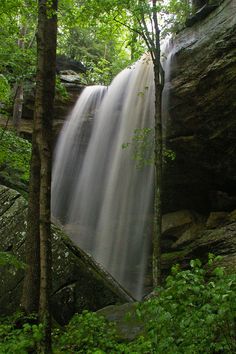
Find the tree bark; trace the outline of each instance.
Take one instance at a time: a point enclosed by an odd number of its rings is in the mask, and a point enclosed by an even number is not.
[[[17,133],[19,132],[19,129],[22,116],[22,112],[24,95],[24,89],[23,80],[20,80],[20,82],[16,83],[15,88],[14,102],[13,113],[13,125]],[[22,50],[24,50],[25,46],[25,42],[24,38],[26,34],[26,27],[22,25],[20,28],[20,37],[18,40],[18,47]]]
[[[21,305],[26,314],[37,313],[39,308],[39,299],[40,277],[40,236],[39,225],[40,211],[39,206],[40,184],[40,163],[38,147],[36,143],[36,132],[33,128],[32,150],[29,189],[28,214],[27,223],[26,248],[25,252],[26,256],[26,260],[27,267],[25,273],[21,303]]]
[[[160,81],[160,77],[159,72],[160,63],[157,57],[154,63],[154,75],[155,97],[155,134],[154,161],[155,159],[154,168],[154,207],[153,230],[153,253],[152,258],[153,280],[153,288],[161,284],[161,247],[162,225],[162,158],[163,155],[162,150],[162,115],[161,111],[162,107],[162,95],[163,87]]]
[[[51,328],[50,305],[51,281],[51,212],[50,204],[51,202],[51,176],[52,154],[52,128],[55,88],[56,66],[56,49],[57,27],[57,18],[56,14],[57,8],[57,0],[53,0],[50,4],[47,0],[39,0],[38,26],[37,39],[37,77],[36,84],[35,113],[36,141],[38,146],[41,165],[40,174],[40,218],[40,287],[39,310],[39,318],[45,329],[45,336],[39,347],[39,352],[44,353],[51,353]]]
[[[13,110],[13,125],[17,133],[19,132],[19,129],[22,116],[22,112],[24,95],[24,91],[23,82],[21,81],[15,85],[14,105]]]
[[[29,214],[26,256],[28,265],[24,282],[22,301],[22,305],[26,312],[38,311],[40,321],[44,326],[44,337],[38,348],[38,353],[51,353],[51,328],[50,305],[51,281],[51,211],[50,207],[51,199],[51,175],[52,153],[52,128],[55,88],[56,66],[57,8],[57,0],[48,1],[46,0],[38,0],[38,7],[37,50],[37,66],[34,123],[32,146],[31,173],[30,183],[29,206]]]
[[[163,78],[164,73],[162,70],[160,59],[161,59],[160,48],[160,32],[158,24],[156,5],[156,0],[153,0],[153,26],[155,34],[152,45],[152,57],[154,69],[155,104],[155,124],[154,161],[154,207],[153,230],[153,253],[152,258],[153,280],[153,288],[161,284],[161,248],[162,226],[162,168],[163,156],[162,125],[162,95],[164,83]]]

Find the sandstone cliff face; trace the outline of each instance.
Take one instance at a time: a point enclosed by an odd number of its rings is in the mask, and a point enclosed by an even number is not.
[[[169,212],[183,208],[189,208],[203,212],[211,210],[232,210],[236,205],[236,115],[236,6],[235,0],[226,0],[204,19],[185,29],[176,36],[172,51],[171,78],[169,84],[169,118],[167,124],[167,145],[176,152],[176,160],[166,166],[164,210]]]

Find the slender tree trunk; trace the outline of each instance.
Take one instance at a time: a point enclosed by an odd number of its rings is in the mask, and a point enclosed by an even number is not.
[[[156,0],[153,0],[153,23],[155,34],[153,42],[152,58],[154,67],[154,75],[155,97],[155,134],[154,161],[155,159],[154,168],[154,172],[155,177],[154,184],[154,208],[153,231],[153,257],[152,261],[153,269],[153,286],[155,287],[161,284],[161,248],[162,226],[162,170],[163,152],[162,145],[163,147],[162,134],[162,94],[164,82],[163,81],[163,74],[160,59],[160,32],[158,24],[156,5]]]
[[[23,82],[21,81],[15,85],[14,105],[13,110],[13,125],[17,133],[19,133],[19,129],[22,116],[23,103],[24,97],[24,91]]]
[[[40,238],[39,223],[40,211],[39,206],[40,184],[40,163],[38,147],[36,143],[36,131],[34,128],[33,132],[31,166],[29,188],[28,213],[27,224],[26,247],[25,251],[27,268],[25,273],[21,303],[23,310],[28,314],[35,312],[37,314],[39,307],[39,299],[40,277]]]
[[[51,175],[52,153],[52,129],[53,113],[55,90],[56,60],[57,15],[56,17],[57,5],[57,0],[53,0],[50,2],[46,0],[39,0],[38,30],[37,35],[37,48],[38,52],[37,61],[37,76],[36,87],[35,110],[35,121],[37,133],[36,137],[39,153],[41,165],[40,176],[40,285],[39,316],[40,322],[44,324],[45,328],[45,336],[39,348],[39,352],[44,353],[51,353],[51,329],[50,306],[51,280],[51,210],[50,206],[51,200]]]
[[[154,171],[154,183],[155,187],[154,194],[154,208],[153,231],[153,257],[152,261],[153,277],[153,286],[155,287],[161,284],[161,248],[162,226],[162,154],[162,114],[161,110],[162,108],[161,104],[162,100],[162,92],[163,88],[161,82],[160,84],[159,69],[160,63],[154,61],[154,73],[155,95],[155,143],[154,154],[155,158]]]
[[[51,281],[51,213],[50,207],[51,191],[52,138],[52,130],[53,112],[55,91],[56,59],[57,17],[56,15],[57,5],[57,0],[48,1],[46,0],[38,0],[37,58],[37,69],[34,120],[34,125],[32,145],[31,173],[30,184],[28,232],[26,243],[26,257],[28,266],[26,272],[23,289],[22,304],[27,313],[34,311],[39,311],[39,320],[44,326],[44,338],[38,348],[38,353],[51,353],[51,328],[50,305]]]
[[[24,95],[24,87],[23,82],[21,79],[20,82],[16,83],[15,88],[14,102],[13,113],[13,125],[16,131],[19,132],[20,124],[22,116],[23,103]],[[25,46],[25,42],[24,38],[26,34],[26,27],[22,25],[20,27],[20,37],[18,41],[18,47],[22,50],[24,50]]]

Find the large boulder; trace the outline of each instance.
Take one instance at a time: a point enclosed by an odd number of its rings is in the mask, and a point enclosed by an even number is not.
[[[100,309],[111,304],[129,302],[133,300],[131,296],[102,268],[88,255],[72,243],[62,230],[57,227],[53,226],[52,230],[53,236],[52,244],[53,254],[53,288],[51,298],[53,316],[59,323],[63,324],[69,321],[73,314],[87,309],[93,311]],[[24,261],[24,246],[26,231],[27,202],[18,192],[0,185],[0,252],[9,252],[17,257],[19,260]],[[24,274],[24,270],[15,268],[11,266],[1,266],[0,287],[0,315],[13,313],[19,308]]]
[[[171,265],[178,263],[184,268],[188,266],[190,260],[196,258],[200,258],[203,262],[207,262],[208,254],[211,253],[222,257],[220,263],[221,265],[225,267],[227,272],[236,272],[236,210],[230,213],[224,212],[212,212],[207,217],[188,211],[190,223],[186,224],[181,223],[181,217],[178,229],[171,226],[171,219],[175,224],[176,220],[176,212],[168,214],[169,225],[166,229],[162,239],[162,248],[163,252],[162,257],[162,264],[163,274],[166,275],[170,272]],[[178,215],[186,215],[187,211],[178,211]]]
[[[173,41],[170,79],[168,86],[169,90],[167,94],[169,96],[167,130],[167,146],[176,152],[176,160],[167,164],[165,172],[165,178],[164,209],[166,213],[181,209],[191,209],[206,213],[210,211],[233,210],[236,206],[236,166],[235,162],[236,150],[235,138],[236,134],[236,45],[236,0],[225,0],[206,17],[195,23],[190,27],[186,28],[176,35]]]

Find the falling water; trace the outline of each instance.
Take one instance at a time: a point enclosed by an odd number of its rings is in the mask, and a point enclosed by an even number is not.
[[[150,241],[150,208],[152,204],[152,190],[153,168],[149,166],[137,169],[137,164],[132,157],[132,143],[126,150],[122,149],[122,144],[131,141],[136,129],[153,127],[154,107],[154,86],[153,69],[149,59],[145,58],[137,62],[134,67],[125,70],[118,74],[104,95],[105,88],[89,87],[84,90],[62,132],[57,145],[53,174],[52,197],[52,208],[54,217],[60,220],[75,243],[88,252],[112,274],[117,280],[137,298],[142,296],[144,278]],[[93,115],[93,125],[87,126]],[[89,143],[84,145],[84,134]],[[91,130],[91,137],[85,132]]]
[[[68,119],[65,123],[62,130],[57,143],[55,154],[56,157],[54,162],[53,171],[52,196],[52,212],[54,216],[64,224],[70,219],[68,212],[77,184],[83,160],[87,147],[87,141],[88,143],[92,131],[93,119],[106,91],[106,88],[102,86],[94,86],[85,88],[81,95]]]

